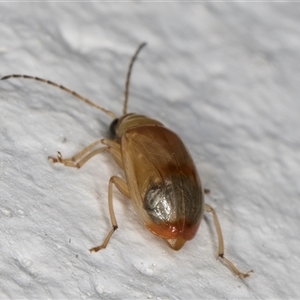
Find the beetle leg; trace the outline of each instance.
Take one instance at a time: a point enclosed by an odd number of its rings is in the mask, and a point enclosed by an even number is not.
[[[91,252],[96,252],[102,249],[106,248],[107,245],[111,237],[114,232],[118,227],[114,211],[113,204],[113,189],[112,191],[113,184],[117,187],[120,192],[127,197],[130,198],[130,195],[129,190],[127,184],[123,180],[116,176],[112,176],[109,181],[108,192],[108,201],[109,211],[112,227],[112,228],[105,238],[103,243],[101,245],[94,247],[89,250]]]
[[[111,140],[105,139],[100,139],[102,140],[98,140],[85,148],[74,156],[68,159],[63,159],[62,156],[61,152],[57,152],[57,158],[50,156],[47,158],[53,162],[51,163],[61,163],[65,165],[65,166],[79,168],[95,155],[100,153],[104,151],[105,150],[109,150],[117,164],[123,169],[123,164],[120,151],[120,145],[117,143]],[[95,150],[91,152],[90,151],[96,146],[99,144],[100,142],[108,147],[103,147]],[[90,152],[88,155],[85,155],[89,152]]]
[[[102,143],[107,146],[108,146],[108,150],[112,156],[114,160],[118,165],[120,168],[124,170],[123,162],[122,157],[120,144],[117,143],[111,140],[105,139],[103,139]]]
[[[205,205],[205,211],[213,214],[213,218],[215,227],[217,233],[218,241],[218,256],[217,258],[221,259],[229,268],[234,274],[242,278],[244,278],[248,277],[253,270],[248,271],[247,273],[243,273],[238,270],[233,264],[233,263],[224,256],[224,244],[223,237],[219,221],[217,215],[215,211],[210,205],[206,204]]]
[[[51,163],[61,163],[65,165],[65,166],[79,168],[92,157],[97,154],[102,152],[103,151],[108,149],[108,147],[103,147],[95,150],[91,152],[90,151],[101,142],[102,144],[104,139],[100,139],[102,140],[98,140],[85,148],[74,156],[68,159],[63,159],[62,156],[61,152],[57,151],[57,157],[55,158],[51,156],[47,158],[53,162]],[[85,154],[89,152],[90,152],[88,155]]]
[[[120,151],[120,144],[112,140],[106,139],[105,138],[101,140],[101,143],[109,147],[114,148],[115,148],[115,149]]]

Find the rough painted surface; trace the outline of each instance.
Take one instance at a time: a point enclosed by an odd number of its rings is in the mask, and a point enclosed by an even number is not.
[[[115,208],[119,227],[105,251],[91,255],[87,249],[100,243],[110,228],[107,206],[107,182],[111,175],[123,175],[107,154],[97,156],[79,171],[50,164],[46,158],[60,150],[64,156],[70,156],[95,140],[106,135],[110,118],[61,91],[35,82],[15,80],[0,83],[0,241],[0,298],[166,299],[233,298],[299,298],[299,259],[300,135],[299,102],[300,5],[295,3],[229,3],[141,4],[137,3],[109,4],[31,3],[1,4],[0,37],[1,76],[13,73],[25,73],[53,80],[73,89],[118,114],[121,110],[125,76],[129,60],[139,43],[147,40],[148,46],[141,54],[133,72],[129,109],[161,120],[180,135],[192,153],[205,187],[212,191],[207,200],[218,212],[223,231],[227,256],[242,270],[254,269],[255,273],[245,281],[234,277],[223,265],[215,260],[216,241],[210,216],[205,217],[197,237],[176,253],[141,226],[129,200],[115,192]]]

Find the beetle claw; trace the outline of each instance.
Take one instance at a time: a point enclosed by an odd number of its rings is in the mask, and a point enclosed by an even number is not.
[[[60,151],[57,151],[57,156],[56,158],[51,156],[48,156],[48,160],[49,160],[53,163],[63,163],[62,155]]]
[[[101,250],[102,248],[103,250],[103,246],[102,245],[100,246],[94,247],[88,250],[91,252],[97,252]]]
[[[246,278],[250,276],[250,272],[251,273],[255,272],[252,270],[247,271],[249,272],[244,273],[240,273],[237,275],[241,278]]]
[[[73,158],[69,159],[63,159],[62,155],[60,151],[57,151],[57,158],[50,156],[47,158],[53,163],[60,163],[64,165],[69,167],[80,168],[81,165],[79,163],[75,163]]]

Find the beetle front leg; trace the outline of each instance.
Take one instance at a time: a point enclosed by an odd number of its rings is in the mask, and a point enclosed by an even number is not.
[[[91,252],[96,252],[102,249],[106,248],[107,245],[112,235],[118,227],[114,211],[113,204],[113,192],[112,188],[114,184],[123,195],[129,198],[130,198],[130,195],[129,190],[127,184],[123,180],[116,176],[112,176],[109,181],[108,192],[108,203],[109,211],[112,227],[112,228],[105,238],[103,243],[101,245],[94,247],[89,250]]]
[[[213,214],[213,218],[215,227],[217,233],[218,241],[218,258],[222,260],[229,268],[234,274],[242,278],[244,278],[248,277],[253,270],[248,271],[247,273],[243,273],[238,270],[233,264],[233,263],[224,256],[224,244],[223,237],[219,221],[217,215],[215,211],[210,205],[206,204],[205,205],[205,211]]]
[[[103,147],[90,152],[92,149],[100,143],[103,143],[104,139],[98,140],[85,148],[74,156],[68,159],[63,159],[62,156],[61,152],[57,152],[57,158],[50,156],[47,158],[53,162],[51,163],[61,163],[65,165],[65,166],[79,168],[95,155],[104,151],[108,149],[108,147]],[[85,154],[90,153],[87,155]]]

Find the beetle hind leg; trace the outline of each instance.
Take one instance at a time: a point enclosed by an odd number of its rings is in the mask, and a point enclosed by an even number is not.
[[[102,249],[106,248],[107,245],[112,235],[116,230],[118,226],[115,215],[113,205],[113,196],[112,192],[113,184],[117,187],[120,192],[127,197],[130,198],[129,190],[127,184],[123,180],[116,176],[112,176],[109,181],[108,192],[108,202],[110,218],[112,226],[112,228],[109,232],[101,245],[89,249],[90,252],[96,252]]]
[[[253,271],[254,270],[251,270],[245,273],[240,272],[234,265],[233,263],[224,256],[224,244],[223,237],[219,221],[217,215],[215,211],[210,205],[206,204],[205,205],[205,211],[208,212],[212,213],[215,227],[217,233],[218,241],[218,259],[222,260],[223,263],[228,266],[231,271],[237,276],[241,278],[245,278],[249,276]]]

